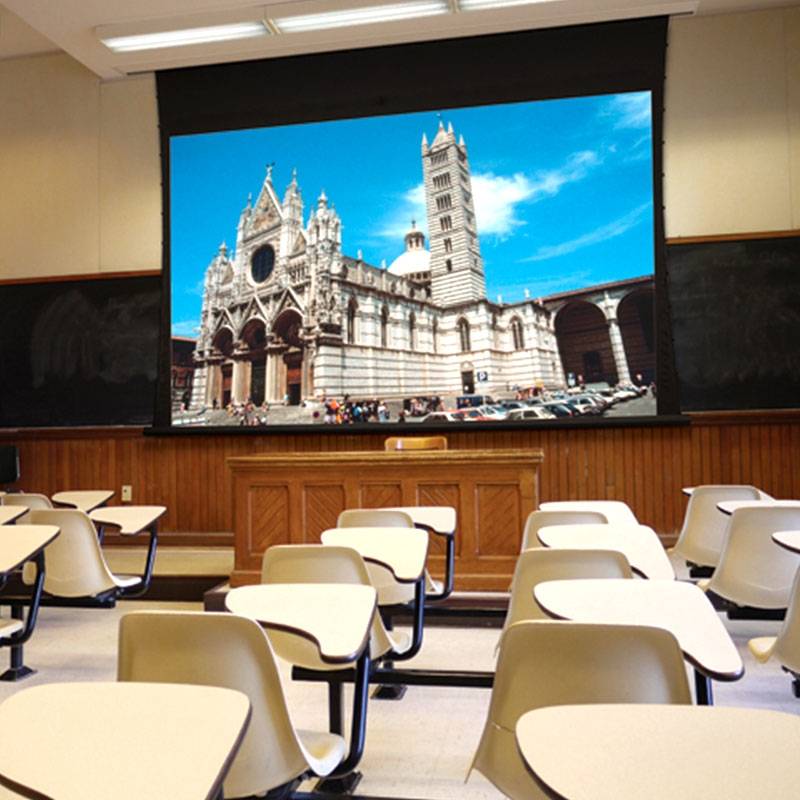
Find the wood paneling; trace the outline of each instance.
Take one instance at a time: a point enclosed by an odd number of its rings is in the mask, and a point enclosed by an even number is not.
[[[643,522],[654,527],[666,543],[673,541],[681,524],[686,502],[680,487],[705,483],[752,483],[778,498],[800,498],[800,412],[788,412],[693,415],[691,427],[575,428],[458,432],[448,433],[450,449],[517,448],[544,450],[545,460],[540,472],[540,500],[579,499],[616,499],[626,501]],[[22,478],[16,488],[52,494],[58,490],[109,487],[119,492],[121,484],[132,484],[134,503],[166,504],[168,511],[161,527],[164,543],[233,545],[231,482],[225,462],[227,457],[264,452],[333,452],[383,449],[384,434],[259,436],[215,435],[159,437],[145,436],[137,429],[14,431],[0,434],[0,442],[20,445]],[[440,492],[452,497],[460,490],[449,475],[441,475],[442,485],[420,488],[419,502]],[[345,498],[353,506],[356,498]],[[326,523],[318,519],[312,527]]]

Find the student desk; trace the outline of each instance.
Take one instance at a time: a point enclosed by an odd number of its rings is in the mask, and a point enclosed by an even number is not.
[[[28,513],[29,509],[24,506],[4,505],[0,505],[0,525],[5,525],[12,524],[22,516]]]
[[[459,530],[455,540],[432,537],[429,560],[437,567],[447,565],[446,542],[452,542],[457,588],[468,590],[506,590],[514,569],[522,529],[529,513],[538,507],[538,472],[544,457],[539,449],[432,450],[428,451],[351,451],[260,454],[227,458],[232,478],[231,506],[234,532],[235,562],[231,586],[259,583],[263,554],[271,545],[317,543],[321,532],[336,526],[338,515],[348,508],[403,508],[422,524],[450,534],[456,516]],[[455,510],[444,512],[422,512],[424,518],[413,508],[438,506]]]
[[[114,496],[113,490],[78,490],[76,491],[64,491],[54,494],[51,499],[55,504],[65,506],[76,508],[83,511],[87,514],[93,510],[103,505]]]
[[[145,798],[168,798],[172,800],[222,800],[222,783],[245,734],[250,715],[250,701],[244,693],[224,688],[177,684],[118,682],[49,683],[18,692],[0,704],[0,783],[25,797],[40,798],[44,795],[62,800],[141,800]]]
[[[773,533],[772,536],[773,541],[778,545],[791,552],[800,553],[800,530],[790,530],[788,531],[781,531]]]
[[[10,646],[10,667],[0,676],[0,680],[12,682],[32,674],[36,671],[24,665],[23,652],[23,645],[32,635],[38,614],[45,574],[44,549],[59,535],[59,527],[52,525],[17,525],[0,527],[0,586],[5,585],[9,575],[28,561],[34,561],[36,569],[27,618],[23,623],[23,605],[16,603],[11,605],[12,620],[3,620],[0,629],[0,639],[7,639]],[[28,508],[20,507],[26,512]]]
[[[646,581],[611,579],[586,579],[543,582],[534,587],[535,600],[553,618],[610,624],[648,625],[667,629],[675,636],[687,660],[694,667],[697,703],[712,705],[711,679],[734,681],[743,676],[744,666],[734,644],[706,595],[693,584],[674,581]]]
[[[617,524],[638,524],[638,520],[628,506],[620,501],[594,500],[592,501],[559,501],[542,503],[539,508],[544,511],[591,511],[604,514],[610,523]]]
[[[779,507],[800,508],[800,501],[796,500],[778,500],[765,498],[761,500],[722,501],[717,504],[717,508],[723,513],[727,515],[732,515],[735,511],[745,508]]]
[[[765,709],[641,704],[605,704],[537,708],[521,716],[516,725],[516,740],[522,757],[548,797],[564,800],[622,800],[626,798],[646,798],[650,800],[674,800],[701,797],[705,800],[752,800],[756,798],[787,798],[795,796],[800,785],[800,763],[796,757],[800,746],[800,717]]]
[[[652,579],[675,580],[674,570],[658,537],[652,529],[644,525],[594,524],[545,526],[536,533],[540,542],[547,547],[566,549],[602,549],[619,551],[625,555],[633,570],[645,578]]]
[[[350,745],[348,756],[328,777],[336,779],[353,773],[363,753],[366,729],[367,701],[370,668],[369,637],[372,621],[377,605],[377,593],[373,587],[353,584],[261,584],[232,589],[226,596],[226,607],[232,612],[255,620],[266,628],[297,635],[311,641],[317,646],[320,659],[327,664],[349,666],[356,661],[356,671]],[[340,690],[337,703],[331,702],[329,713],[332,733],[343,734]]]

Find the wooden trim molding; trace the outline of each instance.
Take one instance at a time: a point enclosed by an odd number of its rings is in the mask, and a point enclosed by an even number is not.
[[[676,237],[666,238],[666,245],[674,245],[704,243],[772,239],[800,237],[800,229],[790,230],[751,232],[720,234],[697,236]]]
[[[77,274],[40,276],[32,277],[0,279],[0,285],[14,285],[80,281],[114,279],[158,276],[162,275],[161,269],[152,269],[137,271],[97,272]]]

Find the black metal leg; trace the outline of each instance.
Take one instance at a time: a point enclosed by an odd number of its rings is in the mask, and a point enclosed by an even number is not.
[[[404,661],[409,660],[415,656],[419,651],[422,645],[424,629],[424,621],[425,603],[424,586],[425,580],[424,575],[415,583],[414,611],[413,624],[413,634],[411,646],[406,650],[401,653],[393,653],[392,656],[393,661]]]
[[[713,705],[713,694],[712,681],[710,677],[704,675],[696,669],[694,670],[695,682],[695,689],[696,701],[698,705],[704,705],[709,706]]]
[[[96,523],[96,526],[98,541],[101,546],[103,543],[105,531],[105,525],[101,523]]]
[[[23,629],[19,634],[12,634],[10,649],[10,666],[0,677],[0,681],[13,682],[35,673],[33,669],[24,665],[24,658],[23,647],[32,634],[37,620],[45,574],[45,566],[44,551],[42,550],[34,556],[33,561],[36,568],[36,573],[27,618],[25,619],[22,604],[11,604],[11,614],[13,619],[20,620],[26,619]]]
[[[357,785],[361,778],[361,773],[355,771],[363,753],[365,743],[369,681],[370,675],[370,658],[368,646],[356,662],[356,670],[354,688],[354,704],[351,725],[350,745],[348,755],[336,769],[326,779],[319,782],[316,788],[321,791],[336,793],[344,793],[351,792]]]
[[[146,558],[145,568],[139,583],[134,586],[129,590],[120,590],[120,596],[129,599],[133,599],[143,596],[148,591],[152,577],[157,548],[158,528],[158,522],[156,519],[147,530],[149,534],[148,550]]]
[[[376,687],[372,695],[373,699],[382,700],[400,700],[406,693],[407,687],[403,685],[395,685],[381,684]],[[394,628],[391,610],[378,609],[387,631],[391,633]],[[389,670],[394,669],[394,660],[390,658],[381,661],[382,668]]]
[[[454,586],[455,560],[455,534],[437,534],[446,536],[446,560],[444,582],[442,592],[426,594],[425,597],[426,602],[436,602],[441,601],[449,597],[453,590]]]
[[[328,686],[329,731],[342,736],[344,732],[343,701],[344,687],[342,681],[333,680],[329,680]]]

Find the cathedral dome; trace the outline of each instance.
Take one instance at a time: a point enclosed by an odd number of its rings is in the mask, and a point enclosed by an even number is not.
[[[406,249],[399,257],[394,260],[388,270],[391,274],[399,276],[409,276],[417,274],[430,272],[430,264],[431,254],[425,247],[424,233],[416,228],[415,222],[412,220],[412,227],[404,238]]]

